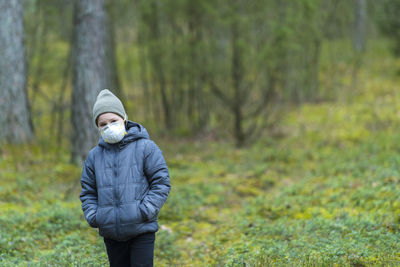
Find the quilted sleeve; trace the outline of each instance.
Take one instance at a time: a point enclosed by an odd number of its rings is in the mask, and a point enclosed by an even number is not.
[[[93,167],[92,156],[90,152],[84,163],[81,178],[81,185],[82,189],[80,194],[80,198],[82,205],[82,209],[85,217],[87,221],[91,227],[96,228],[97,226],[95,218],[97,210],[98,202],[96,183],[95,173]]]
[[[159,211],[166,201],[168,196],[171,189],[169,177],[169,171],[167,166],[162,152],[158,146],[156,145],[154,141],[150,140],[146,143],[144,151],[144,172],[148,180],[149,184],[149,191],[142,200],[139,208],[145,220],[146,221],[158,215]]]

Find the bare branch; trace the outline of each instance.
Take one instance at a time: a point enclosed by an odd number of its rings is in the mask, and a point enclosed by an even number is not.
[[[214,82],[215,81],[210,81],[210,87],[213,93],[225,103],[229,108],[233,109],[234,105],[233,106],[233,101],[228,98],[228,96],[223,93]]]

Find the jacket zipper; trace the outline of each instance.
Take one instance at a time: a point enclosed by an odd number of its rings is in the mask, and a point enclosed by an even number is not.
[[[119,208],[119,204],[120,200],[118,196],[118,185],[119,187],[118,178],[118,165],[117,167],[118,160],[117,162],[118,152],[116,148],[115,152],[114,163],[114,172],[115,178],[114,180],[115,184],[114,188],[114,192],[116,203],[116,210],[115,208],[116,216],[116,233],[118,239],[120,235],[120,227]]]

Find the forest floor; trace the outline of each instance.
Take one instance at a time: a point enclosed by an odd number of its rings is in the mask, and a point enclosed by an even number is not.
[[[280,135],[263,137],[257,143],[239,150],[229,142],[183,141],[160,140],[159,144],[170,167],[171,193],[159,216],[159,230],[156,235],[155,266],[400,266],[400,105],[399,76],[400,62],[393,59],[382,59],[377,66],[376,60],[364,62],[364,69],[360,72],[358,88],[349,99],[306,104],[293,108],[279,124]],[[68,151],[45,148],[40,144],[25,145],[8,145],[0,149],[0,266],[107,266],[107,258],[104,245],[96,230],[89,227],[82,214],[79,198],[81,169],[68,163]]]

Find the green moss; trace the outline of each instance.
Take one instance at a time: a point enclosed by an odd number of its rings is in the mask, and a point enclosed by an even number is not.
[[[208,143],[197,140],[193,142],[163,140],[159,142],[169,165],[172,190],[167,202],[160,213],[155,252],[155,266],[372,266],[400,265],[400,201],[399,197],[400,177],[399,167],[400,161],[400,96],[396,90],[399,80],[390,69],[400,67],[400,62],[384,55],[381,44],[373,44],[378,50],[367,57],[359,75],[360,85],[351,101],[325,102],[303,105],[292,109],[277,126],[282,133],[280,137],[264,136],[253,146],[237,150],[230,142]],[[47,136],[39,133],[39,142],[26,145],[5,145],[0,150],[0,266],[103,266],[108,263],[104,245],[96,230],[89,227],[83,217],[79,200],[81,167],[70,165],[66,146],[57,147],[52,139],[45,145],[40,140],[47,140]],[[349,69],[347,59],[343,59],[341,73]],[[50,116],[41,118],[41,125],[50,125]],[[337,44],[339,51],[348,44]],[[322,74],[327,79],[329,68]],[[348,83],[348,76],[341,84]],[[328,55],[324,54],[322,65]]]

